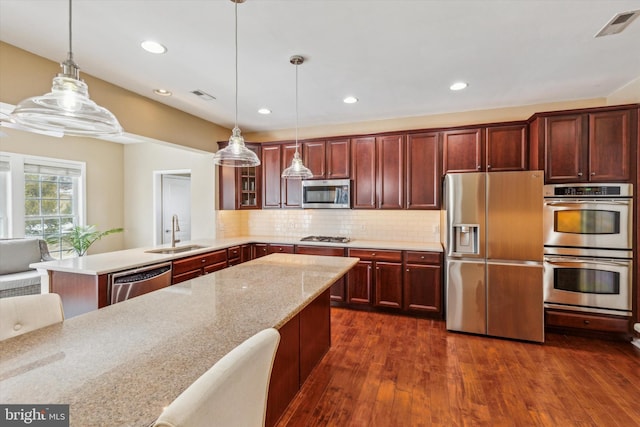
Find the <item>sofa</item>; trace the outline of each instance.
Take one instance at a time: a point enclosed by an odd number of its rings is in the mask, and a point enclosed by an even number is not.
[[[16,238],[14,239],[0,239],[0,298],[22,295],[38,294],[41,293],[41,288],[42,276],[37,270],[29,267],[31,263],[54,260],[54,258],[50,256],[46,242],[44,240],[29,238]]]

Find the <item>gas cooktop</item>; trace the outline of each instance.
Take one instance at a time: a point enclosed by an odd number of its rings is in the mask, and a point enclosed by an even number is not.
[[[301,241],[323,242],[336,243],[347,243],[351,241],[351,239],[347,237],[333,236],[308,236],[301,239]]]

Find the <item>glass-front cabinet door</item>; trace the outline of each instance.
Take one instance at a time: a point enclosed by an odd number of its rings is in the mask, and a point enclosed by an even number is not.
[[[239,209],[244,209],[259,208],[258,197],[259,189],[258,191],[257,168],[255,167],[240,167],[239,186],[240,204]]]

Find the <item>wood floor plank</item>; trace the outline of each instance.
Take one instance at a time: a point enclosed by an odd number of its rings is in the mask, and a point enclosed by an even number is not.
[[[277,427],[340,427],[507,426],[590,426],[607,427],[640,425],[640,350],[628,343],[552,334],[548,334],[545,345],[448,332],[443,321],[337,308],[332,308],[332,347],[310,376],[279,422]]]

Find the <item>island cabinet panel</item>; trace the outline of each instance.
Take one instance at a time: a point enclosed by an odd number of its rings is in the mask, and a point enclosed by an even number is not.
[[[300,316],[298,314],[279,328],[280,340],[276,353],[269,385],[265,425],[268,427],[275,425],[299,390],[300,384]]]
[[[198,255],[183,258],[173,261],[172,284],[176,284],[211,272],[220,270],[227,267],[227,249],[220,250]]]
[[[440,134],[436,132],[413,134],[406,135],[406,209],[440,209],[441,179]]]
[[[345,248],[338,247],[318,246],[313,246],[297,245],[296,248],[295,253],[313,255],[336,256],[345,257]],[[345,302],[346,292],[345,286],[346,282],[346,275],[336,281],[330,288],[330,300],[336,302]]]
[[[301,311],[281,327],[279,328],[280,340],[274,361],[269,387],[265,425],[270,427],[275,425],[299,390],[313,369],[329,350],[331,345],[330,322],[330,301],[329,290],[327,289]]]
[[[442,253],[411,251],[407,251],[406,256],[404,278],[403,282],[404,288],[404,310],[410,312],[442,314],[443,295],[442,292],[443,287],[442,282]]]
[[[59,294],[62,300],[65,318],[70,318],[104,307],[108,305],[108,275],[104,274],[99,276],[91,275],[49,270],[48,272],[50,285],[49,292]]]

